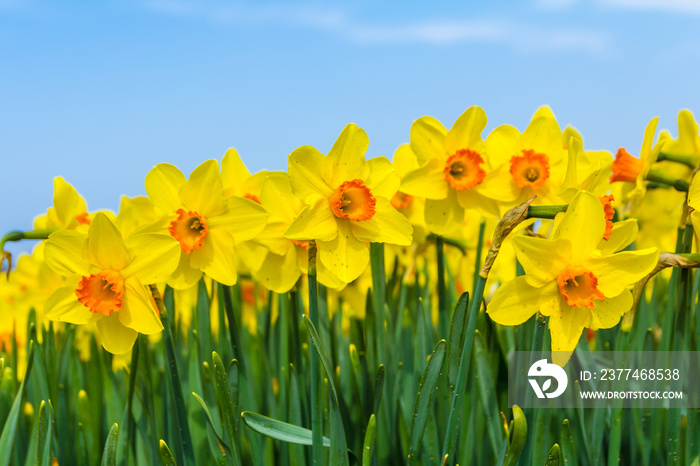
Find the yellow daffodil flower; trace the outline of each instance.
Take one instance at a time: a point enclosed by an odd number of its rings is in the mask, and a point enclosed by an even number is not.
[[[145,285],[166,281],[178,264],[178,243],[168,236],[150,233],[133,235],[125,239],[110,219],[102,213],[97,213],[91,223],[87,235],[74,231],[60,230],[51,234],[45,245],[45,257],[48,265],[56,272],[66,277],[66,285],[59,288],[48,298],[45,310],[48,319],[76,324],[95,323],[103,347],[108,351],[115,354],[125,353],[131,349],[139,333],[150,335],[160,332],[163,327]]]
[[[481,138],[481,134],[487,123],[486,114],[480,107],[470,107],[457,119],[449,131],[436,118],[425,116],[413,122],[410,134],[410,148],[417,157],[419,167],[405,174],[402,180],[400,189],[402,193],[425,198],[425,222],[429,230],[440,235],[450,234],[463,223],[465,209],[475,209],[485,215],[498,216],[499,212],[497,200],[499,181],[505,174],[502,169],[498,172],[486,156],[484,143]]]
[[[326,157],[312,146],[303,146],[290,153],[288,170],[294,192],[307,207],[299,215],[286,231],[285,236],[295,241],[316,240],[318,247],[318,260],[340,280],[347,283],[358,277],[365,269],[369,262],[368,241],[404,245],[410,244],[412,239],[412,228],[407,219],[392,206],[390,200],[398,190],[400,180],[394,172],[388,159],[381,157],[366,161],[364,155],[369,145],[366,133],[354,124],[347,124]]]
[[[606,229],[603,207],[595,195],[582,191],[573,199],[566,213],[559,214],[555,231],[550,239],[520,236],[513,239],[516,255],[526,274],[502,285],[494,294],[487,311],[495,322],[505,325],[520,325],[538,311],[549,318],[549,325],[554,362],[561,365],[565,364],[575,347],[584,328],[609,328],[616,325],[633,304],[633,297],[628,287],[648,274],[657,263],[658,255],[656,248],[615,253],[632,242],[637,230],[626,225],[622,228],[614,229],[608,241],[601,240]]]
[[[510,176],[500,185],[500,197],[503,211],[515,205],[523,202],[531,196],[536,195],[535,204],[563,204],[558,195],[565,177],[567,162],[567,150],[564,144],[562,131],[548,107],[542,107],[534,115],[529,125],[522,134],[515,127],[508,125],[499,126],[490,133],[486,140],[486,150],[494,166],[506,167]]]
[[[634,211],[639,205],[646,192],[646,178],[668,138],[664,132],[655,145],[654,140],[659,117],[655,117],[648,124],[645,130],[639,158],[633,156],[624,148],[619,148],[611,168],[612,173],[609,179],[610,183],[625,182],[622,189],[623,201],[631,201],[631,210]]]
[[[225,198],[218,162],[214,160],[207,160],[195,168],[188,180],[176,166],[168,164],[159,164],[148,173],[145,180],[146,190],[157,212],[165,217],[159,226],[179,242],[181,249],[180,262],[176,271],[167,283],[175,289],[184,289],[194,285],[204,273],[211,278],[225,285],[233,285],[237,279],[235,242],[252,239],[263,230],[266,220],[266,214],[263,208],[253,201],[239,197]]]
[[[258,235],[255,241],[267,248],[262,252],[261,266],[252,273],[265,287],[277,293],[286,293],[296,284],[301,275],[308,272],[308,241],[290,240],[284,236],[285,232],[291,225],[299,214],[305,209],[305,205],[293,194],[292,187],[289,176],[283,172],[275,172],[268,175],[263,184],[261,195],[261,204],[268,213],[268,222],[265,230]],[[331,288],[338,288],[344,286],[342,282],[327,270],[319,260],[317,264],[317,274],[319,282]]]

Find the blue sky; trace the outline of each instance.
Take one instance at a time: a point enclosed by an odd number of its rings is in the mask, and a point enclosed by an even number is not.
[[[117,209],[121,195],[144,195],[143,179],[150,168],[161,162],[174,163],[187,174],[202,160],[222,157],[227,148],[236,147],[251,171],[286,168],[287,154],[300,145],[311,144],[326,153],[347,121],[365,128],[371,141],[368,156],[391,156],[398,145],[408,141],[410,122],[423,115],[433,115],[449,126],[469,105],[482,105],[489,118],[488,131],[505,122],[523,129],[539,105],[550,105],[562,125],[571,124],[582,132],[586,148],[614,151],[621,145],[637,153],[646,123],[654,116],[661,116],[660,127],[676,133],[676,113],[683,108],[700,111],[700,2],[695,0],[555,0],[421,3],[401,2],[243,2],[176,0],[132,0],[104,2],[51,2],[0,0],[0,232],[31,228],[32,219],[52,204],[52,177],[63,176],[86,198],[90,209]]]

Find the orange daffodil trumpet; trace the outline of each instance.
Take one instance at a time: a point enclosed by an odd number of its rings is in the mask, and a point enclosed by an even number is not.
[[[354,124],[347,124],[326,157],[312,146],[303,146],[290,153],[288,171],[294,192],[306,206],[286,231],[285,236],[294,241],[316,240],[318,248],[318,257],[321,264],[340,280],[347,283],[357,278],[366,268],[369,262],[368,242],[379,242],[402,245],[410,245],[412,238],[412,228],[407,219],[392,206],[390,200],[398,190],[400,182],[388,159],[382,157],[366,160],[364,155],[368,147],[368,138],[365,132]]]
[[[658,255],[656,248],[634,251],[615,252],[627,247],[635,238],[638,229],[626,222],[613,229],[607,241],[603,240],[606,229],[604,209],[600,200],[593,194],[581,190],[573,199],[566,212],[557,216],[555,229],[550,239],[521,236],[512,239],[518,261],[522,264],[525,274],[501,285],[496,291],[488,307],[488,313],[495,322],[505,325],[520,325],[538,311],[549,318],[549,325],[554,362],[563,365],[567,362],[584,329],[612,328],[633,305],[633,296],[628,288],[648,274],[657,265]]]
[[[208,160],[196,167],[187,180],[179,169],[169,164],[159,164],[148,173],[145,180],[146,190],[157,212],[164,216],[153,228],[168,234],[179,242],[181,252],[179,264],[176,271],[168,280],[168,284],[177,289],[185,289],[195,284],[203,273],[224,285],[234,285],[237,279],[235,248],[236,242],[250,240],[262,231],[266,222],[266,211],[254,201],[238,197],[225,198],[223,185],[217,160]]]
[[[95,323],[103,347],[111,353],[122,354],[130,351],[139,333],[150,335],[159,333],[163,327],[145,285],[164,282],[177,267],[179,256],[179,245],[172,237],[154,233],[135,234],[124,239],[118,229],[104,213],[97,213],[93,219],[86,234],[68,230],[63,230],[52,233],[47,241],[44,253],[48,266],[66,278],[64,286],[58,288],[47,300],[45,312],[48,319],[76,324]]]

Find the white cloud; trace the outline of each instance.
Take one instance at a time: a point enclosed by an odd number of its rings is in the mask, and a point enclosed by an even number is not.
[[[448,45],[478,42],[498,43],[514,48],[533,52],[575,50],[596,54],[604,53],[609,47],[609,36],[593,30],[570,30],[563,28],[542,28],[519,22],[496,20],[429,20],[398,24],[364,23],[353,20],[344,10],[323,8],[301,3],[278,3],[265,5],[240,2],[224,4],[211,1],[175,0],[146,0],[141,4],[148,10],[163,14],[195,18],[216,22],[269,25],[280,24],[296,27],[314,29],[333,34],[363,45],[427,44],[432,45]],[[567,6],[579,0],[536,0],[543,4]]]

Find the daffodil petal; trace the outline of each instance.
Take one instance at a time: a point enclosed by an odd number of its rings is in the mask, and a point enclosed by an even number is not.
[[[245,241],[253,239],[265,228],[267,217],[267,213],[264,208],[255,202],[249,199],[237,197],[233,197],[227,200],[227,208],[225,213],[207,218],[208,225],[210,229],[224,229],[238,241]]]
[[[202,163],[191,172],[189,179],[180,188],[178,192],[180,200],[189,210],[194,211],[207,218],[222,214],[226,208],[223,192],[223,185],[219,169],[219,165],[217,160],[211,159]]]
[[[288,162],[288,171],[293,189],[295,194],[302,202],[306,202],[311,197],[320,197],[329,198],[333,194],[333,190],[321,175],[321,168],[324,162],[325,156],[312,146],[306,145],[298,148],[289,155]]]
[[[585,327],[589,327],[592,319],[591,310],[585,307],[569,307],[563,299],[559,299],[559,312],[553,312],[549,319],[549,328],[551,336],[551,345],[553,361],[557,364],[562,365],[566,363],[577,344]]]
[[[124,326],[144,334],[149,335],[156,334],[162,331],[163,327],[159,316],[155,310],[151,301],[151,297],[142,283],[137,277],[133,276],[125,280],[125,285],[122,308],[118,313],[119,320]]]
[[[495,199],[483,196],[480,191],[481,190],[471,189],[456,192],[456,195],[459,205],[466,209],[479,212],[482,215],[493,218],[500,218],[500,203]]]
[[[247,272],[255,272],[261,267],[268,253],[268,249],[261,245],[251,241],[248,241],[236,244],[236,254],[238,261],[238,267],[242,272],[245,268]]]
[[[482,145],[481,134],[487,123],[487,119],[486,114],[481,107],[473,106],[467,109],[455,122],[452,127],[447,133],[445,137],[445,146],[448,154],[452,154],[461,149],[467,148],[478,151]]]
[[[571,258],[573,263],[579,263],[585,258],[589,257],[600,241],[605,230],[605,220],[603,208],[597,197],[590,193],[581,190],[572,201],[553,235],[553,239],[568,239],[572,245],[572,253]]]
[[[688,196],[688,203],[693,209],[700,210],[700,177],[696,174],[693,178],[689,191]]]
[[[121,233],[107,216],[102,213],[98,213],[92,221],[89,228],[88,233],[87,249],[92,263],[104,269],[120,270],[124,268],[131,258],[131,256],[125,244]]]
[[[77,287],[79,278],[75,277],[69,280],[71,284],[56,289],[49,297],[46,302],[44,310],[46,318],[53,321],[64,322],[81,325],[94,322],[102,317],[102,314],[92,313],[89,309],[79,302],[75,292]]]
[[[402,178],[409,172],[420,167],[416,156],[411,149],[409,144],[402,144],[395,152],[392,160],[392,164],[396,173]]]
[[[424,197],[427,199],[445,199],[448,195],[449,187],[444,175],[444,162],[434,157],[418,169],[408,172],[401,181],[400,190],[405,193],[414,196]]]
[[[367,150],[369,142],[366,132],[353,123],[349,123],[345,127],[337,139],[321,166],[321,176],[331,187],[335,188],[344,182],[355,179],[366,180],[370,172],[370,168],[364,156]]]
[[[571,253],[572,247],[571,243],[565,239],[551,240],[541,238],[522,236],[517,236],[512,239],[512,243],[518,260],[524,269],[527,282],[532,286],[539,287],[556,280],[558,276],[567,265]]]
[[[517,142],[521,135],[517,128],[510,125],[501,125],[494,129],[487,137],[485,143],[488,156],[487,160],[494,169],[504,165],[508,168],[508,163],[513,156],[520,155],[517,149]]]
[[[539,310],[541,302],[551,297],[556,291],[556,283],[551,283],[544,287],[539,288],[531,286],[527,281],[523,275],[510,281],[503,283],[495,292],[487,308],[487,312],[492,320],[500,324],[512,326],[521,324],[526,321]]]
[[[592,310],[592,320],[589,327],[593,329],[610,328],[614,327],[619,322],[623,315],[631,309],[633,305],[633,297],[631,292],[625,289],[617,296],[611,297],[607,297],[602,301],[594,301],[594,307]]]
[[[210,229],[209,234],[200,250],[194,250],[190,256],[190,266],[205,273],[206,275],[224,285],[231,286],[235,284],[237,280],[236,264],[234,247],[235,243],[233,236],[229,234],[226,230],[218,229]]]
[[[318,282],[331,289],[338,290],[338,291],[344,288],[347,284],[338,278],[325,267],[322,261],[317,260],[316,264],[317,268],[317,276]],[[304,259],[305,266],[299,268],[306,274],[308,270],[308,251],[303,249],[304,253],[300,253],[299,249],[297,249],[297,253],[300,258],[300,262]]]
[[[456,193],[451,190],[445,199],[438,200],[428,199],[425,202],[425,219],[426,225],[431,232],[442,235],[446,235],[451,233],[461,226],[464,220],[464,208],[459,204]]]
[[[349,224],[350,220],[338,221],[338,233],[334,239],[330,241],[317,241],[318,245],[318,258],[328,270],[340,280],[346,283],[350,282],[357,278],[367,268],[369,261],[369,248],[365,243],[355,238]]]
[[[60,230],[50,234],[45,246],[44,251],[44,255],[47,265],[54,271],[63,276],[68,276],[74,274],[84,275],[88,273],[90,266],[89,262],[84,257],[85,248],[88,237],[84,234],[69,230]]]
[[[77,223],[76,216],[87,212],[86,204],[84,200],[73,186],[65,181],[61,176],[54,179],[54,190],[53,203],[56,215],[64,228],[73,226]]]
[[[269,174],[262,185],[261,198],[262,205],[268,213],[268,222],[278,221],[291,223],[304,208],[304,204],[294,195],[289,175],[283,172],[275,172]]]
[[[531,149],[544,154],[548,157],[550,165],[555,163],[562,159],[564,152],[561,130],[558,124],[554,118],[546,117],[538,117],[533,119],[521,136],[517,146],[523,149]]]
[[[176,269],[180,260],[181,250],[177,241],[169,235],[150,233],[132,235],[126,241],[126,245],[132,253],[133,259],[121,272],[122,277],[127,278],[135,275],[144,284],[164,283]]]
[[[445,146],[445,140],[447,133],[446,128],[435,118],[428,116],[424,116],[414,121],[410,130],[410,143],[411,149],[415,154],[420,165],[424,165],[429,159],[437,158],[443,165],[448,155]]]
[[[235,195],[239,194],[239,188],[251,175],[247,168],[242,161],[236,149],[234,148],[229,148],[222,159],[221,166],[221,178],[225,197],[229,198]]]
[[[330,241],[337,236],[339,219],[333,214],[328,200],[320,197],[314,204],[309,206],[301,212],[294,222],[290,225],[284,235],[289,239],[302,241],[313,239],[323,241]]]
[[[616,296],[623,292],[628,286],[633,284],[640,280],[651,272],[657,264],[659,255],[656,248],[649,248],[644,250],[634,251],[626,251],[598,258],[592,258],[586,263],[598,280],[598,288],[606,296]]]
[[[384,198],[377,198],[375,207],[376,211],[374,215],[371,219],[364,221],[351,221],[350,223],[353,234],[358,240],[362,241],[403,245],[410,245],[412,241],[412,226],[406,217],[394,208],[388,200]]]
[[[386,157],[377,157],[367,161],[370,168],[370,173],[367,179],[366,184],[370,189],[372,193],[375,197],[382,197],[390,199],[395,195],[399,188],[401,181],[398,175],[395,173],[391,163]]]
[[[180,259],[177,267],[166,283],[176,290],[185,290],[191,288],[198,282],[202,275],[202,273],[198,268],[193,268],[190,264],[190,255],[183,252],[181,252]]]
[[[138,332],[123,325],[120,320],[117,312],[108,317],[103,317],[96,322],[97,328],[101,343],[105,350],[113,354],[123,354],[128,352],[133,346],[138,336]]]
[[[177,211],[181,207],[181,203],[178,192],[181,186],[185,184],[187,180],[182,172],[176,167],[170,164],[162,163],[150,170],[145,179],[145,188],[148,195],[154,204],[156,208],[161,210],[161,213],[169,213]]]
[[[269,253],[265,257],[265,259],[258,271],[255,274],[256,278],[268,289],[277,293],[285,293],[293,287],[301,276],[301,271],[297,264],[297,259],[296,248],[291,248],[285,256]]]
[[[613,223],[613,228],[610,237],[606,240],[601,239],[598,248],[603,256],[606,256],[623,249],[630,245],[635,239],[638,233],[638,224],[635,218]]]

